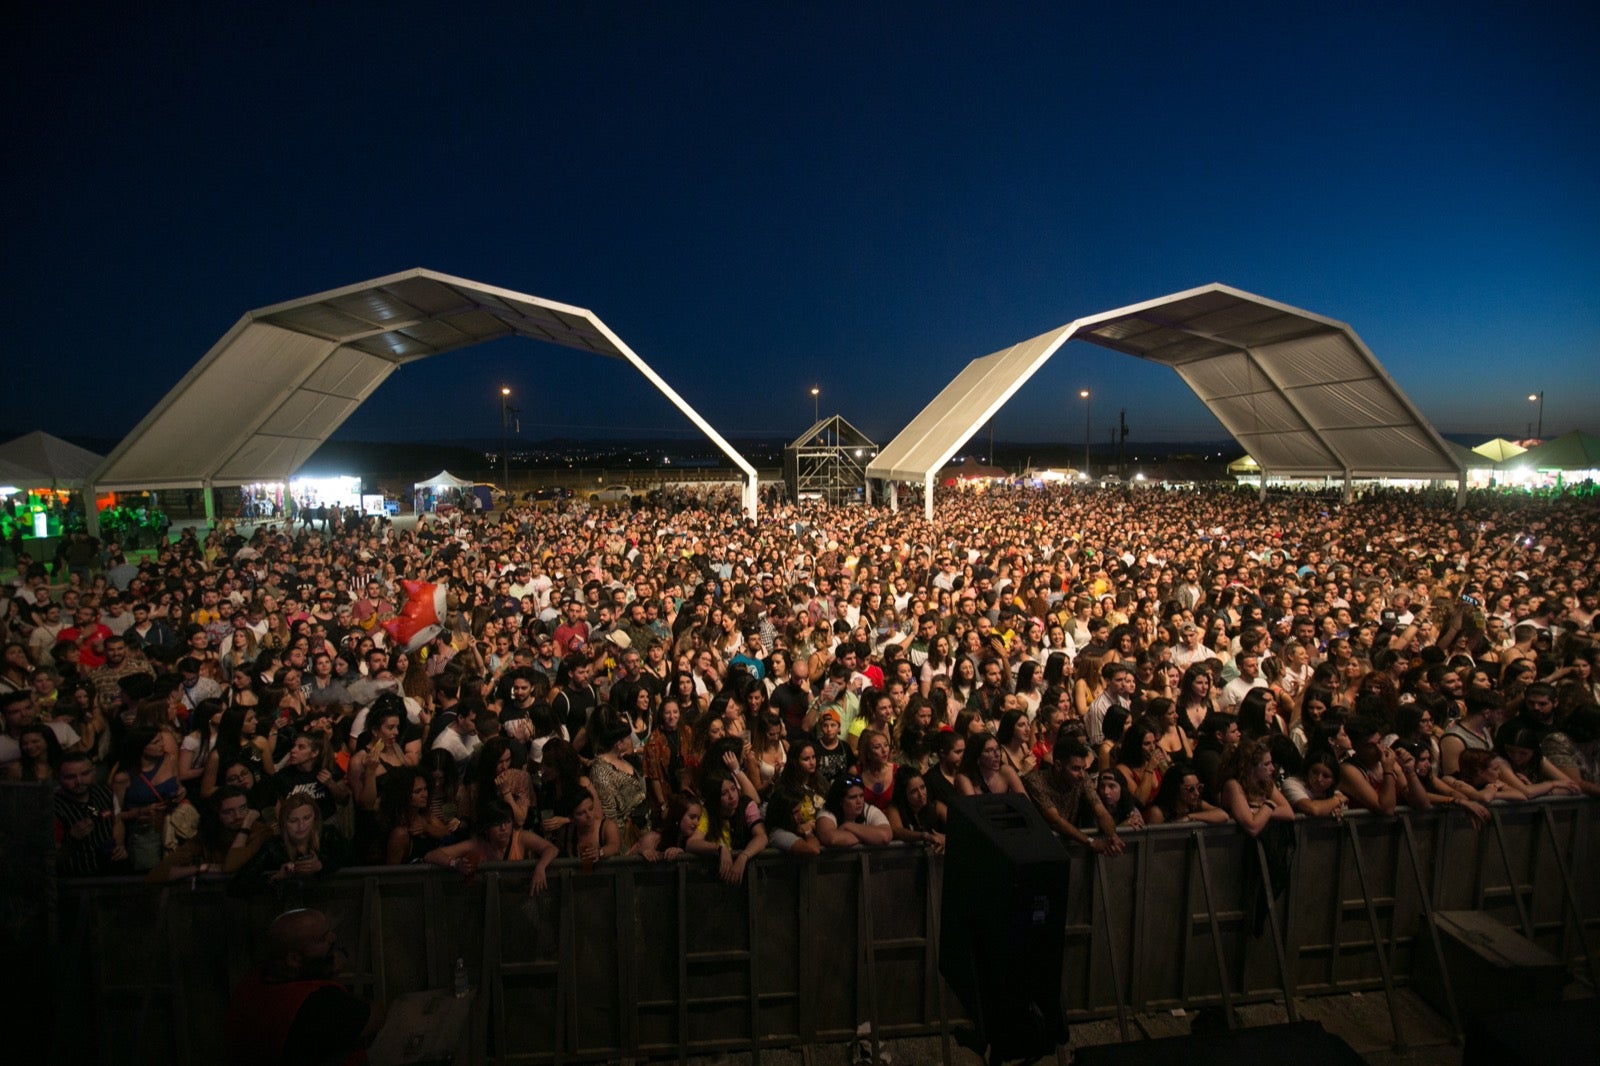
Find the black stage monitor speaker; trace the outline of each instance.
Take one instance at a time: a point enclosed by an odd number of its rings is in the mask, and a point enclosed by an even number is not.
[[[949,812],[943,886],[940,970],[977,1028],[978,1042],[1000,1058],[1029,1058],[1052,1054],[1068,1038],[1061,998],[1065,920],[1069,865],[1065,848],[1025,795],[1005,794],[957,799]]]

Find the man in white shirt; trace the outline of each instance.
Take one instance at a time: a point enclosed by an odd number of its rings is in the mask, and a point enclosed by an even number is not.
[[[449,752],[459,767],[464,767],[483,746],[476,729],[476,715],[482,700],[466,698],[457,702],[450,712],[451,720],[443,728],[431,747]]]
[[[34,663],[45,663],[51,661],[50,654],[62,629],[66,628],[67,622],[64,617],[62,605],[58,603],[49,603],[44,613],[44,619],[29,636],[28,646]]]
[[[1222,693],[1224,709],[1230,712],[1234,711],[1248,692],[1253,689],[1267,687],[1267,682],[1259,673],[1260,660],[1258,654],[1250,651],[1240,655],[1237,660],[1239,675],[1225,686]]]
[[[1132,701],[1137,689],[1137,679],[1133,670],[1119,663],[1103,666],[1102,674],[1106,682],[1105,690],[1090,706],[1085,716],[1085,731],[1091,745],[1096,745],[1104,741],[1104,718],[1111,707],[1115,706],[1132,714]]]
[[[1184,622],[1180,628],[1181,644],[1171,649],[1170,656],[1172,662],[1182,670],[1187,670],[1192,664],[1203,661],[1211,657],[1210,651],[1203,646],[1204,632],[1193,622]]]

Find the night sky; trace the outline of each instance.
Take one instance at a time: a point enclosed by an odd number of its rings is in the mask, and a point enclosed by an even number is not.
[[[7,427],[70,436],[125,434],[245,311],[412,267],[426,267],[591,309],[728,436],[794,437],[812,420],[812,399],[885,442],[970,360],[1085,315],[1217,280],[1349,323],[1441,432],[1523,435],[1536,414],[1527,393],[1545,389],[1544,433],[1600,429],[1600,18],[1595,4],[1188,4],[972,4],[428,4],[100,5],[33,5],[7,17],[3,256]],[[625,364],[511,339],[401,369],[337,434],[345,439],[496,437],[502,381],[521,402],[521,437],[697,436],[690,425]],[[1172,372],[1081,343],[1066,347],[998,415],[995,434],[1006,441],[1082,439],[1081,387],[1093,389],[1096,441],[1124,407],[1134,441],[1217,439],[1224,433]]]

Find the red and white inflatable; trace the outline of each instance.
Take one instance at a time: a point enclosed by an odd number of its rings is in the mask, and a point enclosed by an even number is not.
[[[442,632],[446,609],[446,585],[404,579],[401,583],[407,597],[399,615],[382,624],[395,646],[408,653],[412,652],[426,644]]]

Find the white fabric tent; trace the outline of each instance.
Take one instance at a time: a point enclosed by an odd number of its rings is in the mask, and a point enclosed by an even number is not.
[[[443,489],[456,489],[471,488],[475,483],[470,479],[459,478],[446,471],[442,471],[430,479],[414,484],[414,491],[430,491],[437,492]]]
[[[1462,479],[1461,463],[1350,328],[1343,323],[1220,284],[1212,284],[1077,320],[969,363],[877,456],[866,476],[891,482],[922,482],[926,511],[932,519],[932,477],[1068,339],[1082,340],[1172,367],[1222,424],[1270,475]]]
[[[387,377],[406,363],[514,334],[628,362],[648,379],[745,473],[744,510],[754,516],[758,475],[753,466],[591,311],[423,269],[415,269],[249,312],[201,359],[113,451],[92,477],[98,488],[205,487],[288,479]]]
[[[104,460],[100,455],[44,432],[35,431],[0,445],[0,480],[24,488],[80,488]]]

